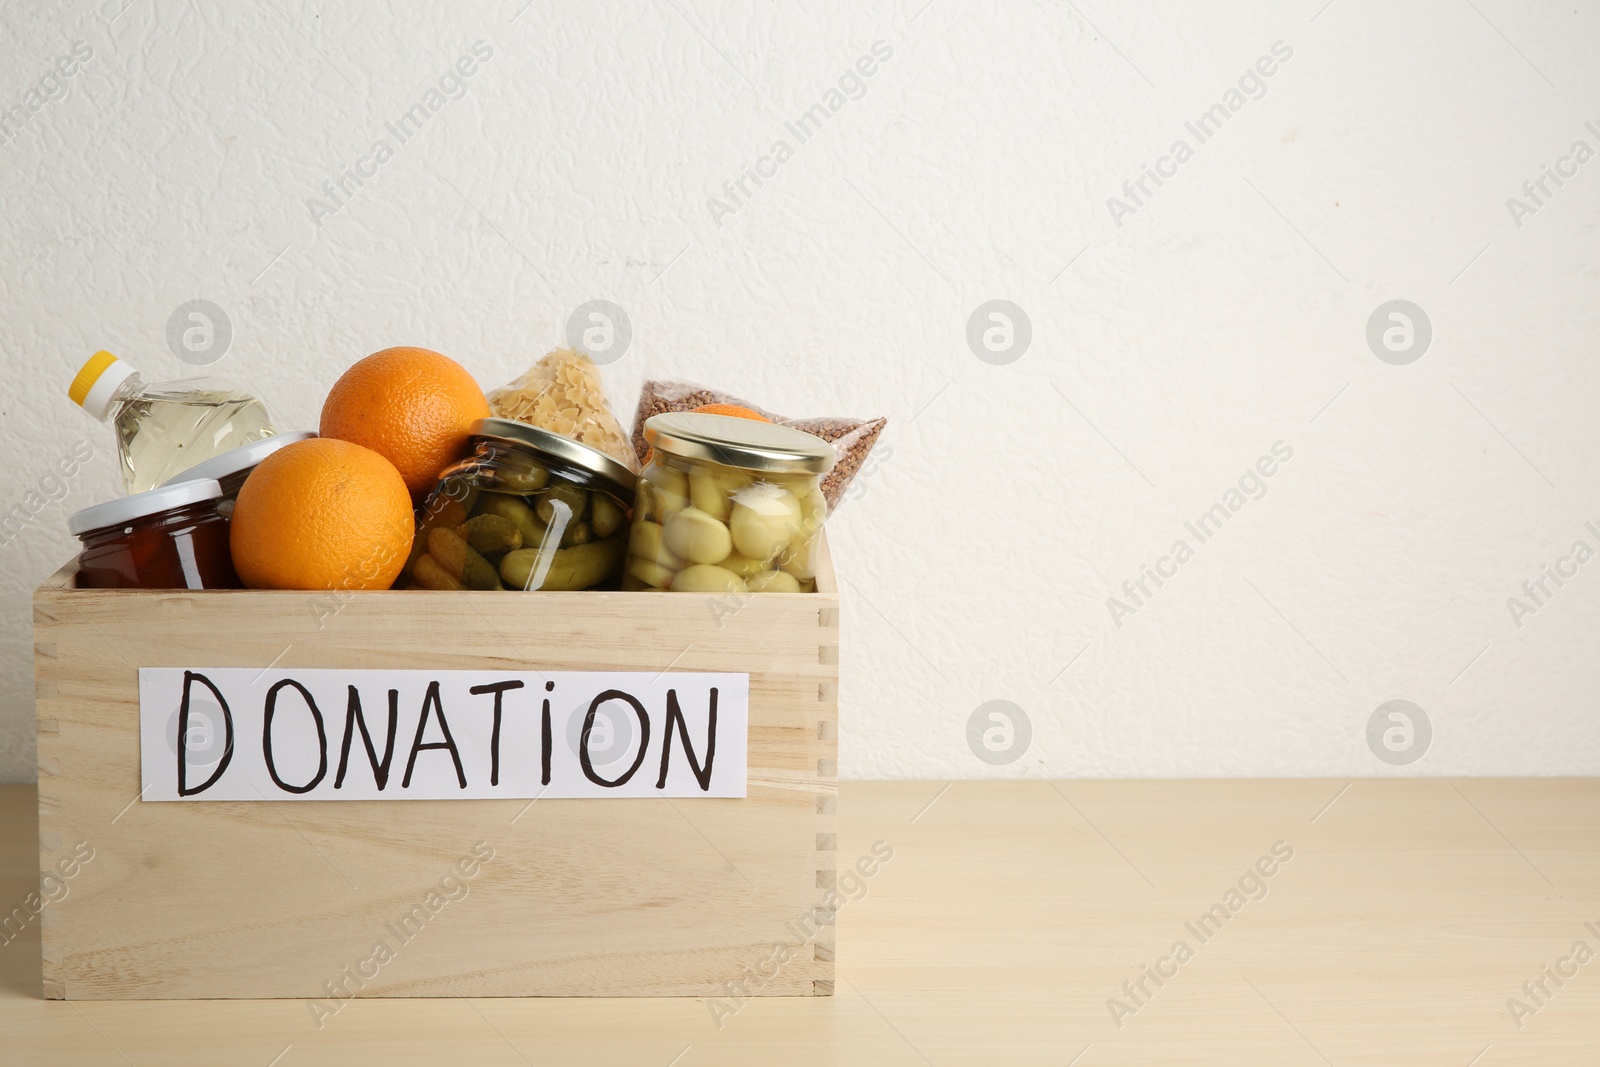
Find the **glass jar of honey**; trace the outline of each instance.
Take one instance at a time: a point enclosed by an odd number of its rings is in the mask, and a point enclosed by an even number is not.
[[[216,510],[224,492],[216,479],[201,479],[153,489],[80,510],[69,518],[69,529],[82,542],[77,583],[80,588],[188,589],[228,589],[241,587],[231,562],[228,521]]]

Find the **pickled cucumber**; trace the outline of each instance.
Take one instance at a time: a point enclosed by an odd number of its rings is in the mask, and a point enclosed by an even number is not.
[[[481,495],[477,507],[478,515],[496,515],[510,520],[518,529],[524,547],[535,547],[543,541],[545,534],[545,524],[539,521],[532,508],[520,497],[494,492],[488,492]]]
[[[547,535],[556,539],[555,547],[570,547],[595,540],[588,523],[569,519],[565,514],[566,504],[562,502],[555,505],[556,516],[547,531]]]
[[[544,467],[530,462],[526,470],[509,462],[498,471],[497,479],[500,487],[515,493],[529,493],[544,489],[550,482],[550,471]]]
[[[409,572],[419,557],[427,551],[427,536],[435,528],[452,528],[467,521],[473,499],[477,495],[475,487],[467,487],[467,491],[459,497],[450,495],[448,490],[439,492],[428,502],[411,547],[405,571]]]
[[[568,547],[590,543],[597,539],[589,522],[584,521],[569,524],[564,530],[560,543],[560,547]]]
[[[608,495],[599,491],[591,492],[590,512],[590,523],[596,536],[603,539],[611,536],[621,528],[626,519],[626,515],[622,507]]]
[[[549,565],[540,582],[534,585],[541,551],[534,548],[519,549],[507,553],[500,563],[500,575],[507,587],[514,589],[581,590],[600,583],[613,573],[626,552],[626,539],[619,535],[608,539],[556,550],[551,556]]]
[[[466,586],[448,573],[430,554],[424,553],[414,563],[412,569],[412,578],[419,587],[432,590],[464,590]]]
[[[486,556],[499,554],[522,547],[523,540],[520,528],[510,519],[496,514],[479,514],[454,529],[457,535],[463,537],[474,550]]]
[[[558,484],[552,488],[539,499],[535,509],[538,518],[547,525],[553,525],[560,506],[565,504],[569,517],[569,523],[574,522],[584,517],[590,494],[583,489],[565,484]]]
[[[481,590],[502,589],[494,567],[453,530],[435,527],[428,535],[428,554],[448,576],[461,582],[468,588]]]

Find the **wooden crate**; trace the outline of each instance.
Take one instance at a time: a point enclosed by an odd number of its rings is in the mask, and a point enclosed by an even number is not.
[[[675,996],[824,995],[833,993],[834,936],[827,904],[835,873],[838,591],[825,550],[817,593],[755,595],[731,613],[713,611],[710,595],[617,592],[535,593],[387,591],[321,597],[295,591],[106,591],[75,588],[72,564],[54,575],[34,596],[41,871],[50,875],[83,844],[94,852],[41,914],[44,996],[70,999],[305,998],[338,1008],[341,996]],[[137,667],[297,667],[731,671],[749,673],[748,797],[668,799],[142,803]],[[375,946],[481,840],[496,852],[456,900],[380,965],[371,963]]]

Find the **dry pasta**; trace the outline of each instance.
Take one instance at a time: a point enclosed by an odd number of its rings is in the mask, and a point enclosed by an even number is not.
[[[586,355],[567,349],[556,349],[545,355],[517,380],[486,394],[493,416],[512,419],[582,442],[618,460],[636,473],[640,468],[636,453],[606,400],[598,369]]]

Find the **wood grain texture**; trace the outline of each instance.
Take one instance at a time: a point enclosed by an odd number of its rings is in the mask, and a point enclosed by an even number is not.
[[[1581,939],[1600,949],[1586,923],[1600,921],[1600,781],[1395,779],[1354,781],[843,782],[838,868],[850,901],[841,911],[837,995],[825,998],[465,999],[355,1000],[319,1028],[304,1001],[58,1003],[39,999],[37,922],[0,950],[0,1058],[8,1067],[67,1063],[204,1067],[219,1063],[327,1067],[372,1062],[460,1063],[504,1067],[561,1062],[610,1067],[790,1065],[1116,1067],[1270,1064],[1285,1067],[1564,1067],[1592,1063],[1600,1041],[1600,959],[1587,964],[1519,1027],[1506,1002]],[[0,788],[0,902],[10,908],[32,884],[33,789]],[[1184,930],[1280,840],[1295,852],[1268,880],[1266,897],[1248,904],[1204,944]],[[1106,1004],[1181,937],[1194,941],[1195,955],[1117,1026]],[[100,855],[68,883],[75,894],[116,873]],[[844,871],[885,846],[894,853],[869,876],[844,880]],[[402,975],[421,964],[403,955],[393,965]]]
[[[374,592],[364,593],[99,591],[74,589],[68,566],[35,595],[39,868],[48,873],[79,847],[93,849],[92,873],[41,915],[44,995],[72,999],[384,996],[715,995],[767,958],[787,927],[825,902],[835,867],[838,596],[827,557],[816,594],[765,594],[736,601],[695,594]],[[744,799],[194,803],[140,803],[137,667],[193,666],[733,671],[750,673],[748,796]],[[819,933],[758,990],[767,995],[812,995],[832,992],[833,927],[820,923]],[[495,853],[473,878],[462,879],[456,865],[480,846]]]

